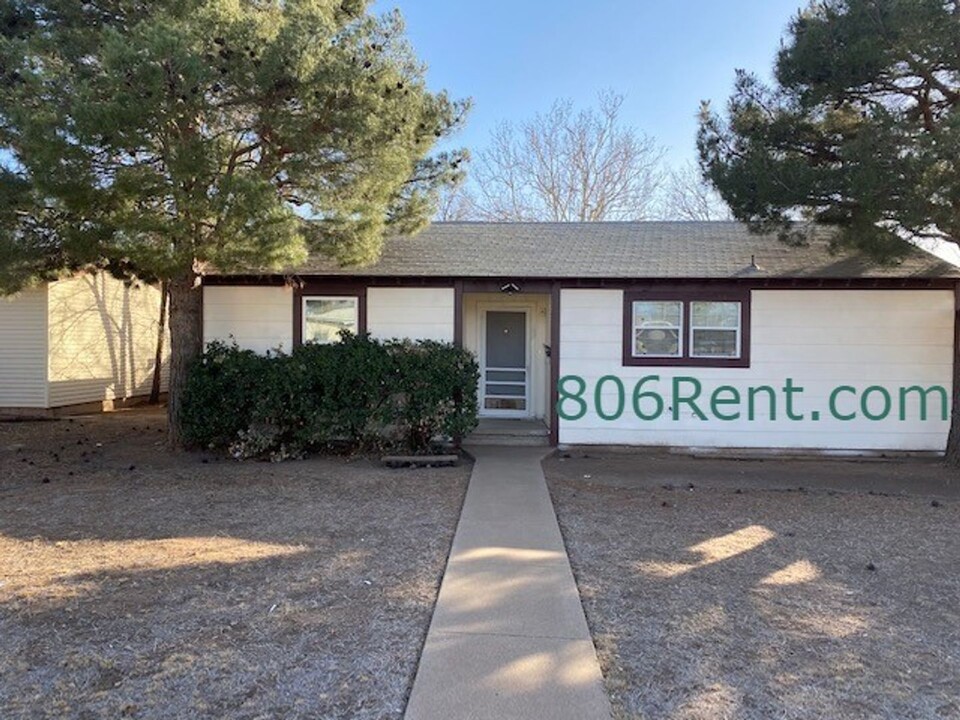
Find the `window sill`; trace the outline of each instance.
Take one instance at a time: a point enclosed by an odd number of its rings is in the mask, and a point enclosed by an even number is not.
[[[713,367],[746,368],[750,367],[749,358],[693,358],[635,357],[631,355],[625,354],[622,360],[623,366],[670,367]]]

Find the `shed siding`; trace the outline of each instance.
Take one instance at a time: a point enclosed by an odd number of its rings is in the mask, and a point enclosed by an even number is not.
[[[391,288],[369,287],[367,293],[367,329],[371,336],[378,339],[407,338],[415,340],[423,339],[452,342],[454,337],[454,288]]]
[[[0,407],[15,408],[43,408],[47,407],[46,384],[47,329],[47,288],[45,286],[27,290],[7,298],[0,298]]]
[[[260,353],[280,349],[289,353],[293,344],[293,290],[287,287],[227,286],[208,286],[204,288],[203,309],[204,344],[217,340],[228,342],[235,341],[239,347]]]
[[[82,275],[49,284],[48,373],[50,407],[116,400],[149,394],[153,379],[161,297],[158,287],[147,285],[128,285],[103,273],[96,275]],[[161,389],[165,391],[168,372],[169,342],[167,338],[162,371]]]
[[[865,420],[851,395],[843,395],[837,409],[845,413],[857,408],[857,419],[844,421],[829,416],[829,394],[838,386],[851,385],[860,393],[872,384],[886,387],[897,404],[899,387],[941,385],[950,397],[953,354],[954,297],[950,290],[756,290],[752,292],[751,368],[622,367],[622,290],[562,290],[560,376],[577,375],[586,380],[588,411],[580,420],[559,420],[560,443],[816,449],[943,450],[950,422],[941,418],[939,402],[933,404],[927,421],[920,421],[915,403],[907,406],[907,419],[901,422],[896,411],[883,421]],[[709,407],[709,396],[719,385],[731,385],[745,394],[749,386],[770,385],[780,390],[788,377],[805,391],[795,399],[795,413],[804,413],[802,422],[786,419],[783,393],[778,392],[776,419],[770,420],[768,403],[758,401],[754,421],[747,420],[745,411],[738,420],[699,419],[688,405],[681,406],[679,420],[672,420],[671,382],[678,375],[699,379],[703,389],[698,405]],[[597,414],[593,395],[597,380],[607,374],[622,379],[625,389],[625,411],[619,419],[606,421]],[[638,379],[657,374],[661,380],[643,385],[665,397],[665,414],[656,420],[640,420],[632,410],[632,393]],[[612,414],[617,404],[617,386],[608,380],[600,394],[607,414]],[[810,416],[813,410],[821,412],[816,422]],[[721,411],[730,414],[737,408],[723,407]]]

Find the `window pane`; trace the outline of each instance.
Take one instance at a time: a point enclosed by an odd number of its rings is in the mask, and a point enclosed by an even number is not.
[[[634,327],[641,328],[646,326],[663,327],[668,326],[677,328],[681,326],[682,306],[681,301],[639,301],[633,303],[634,317]]]
[[[680,357],[681,353],[682,303],[678,301],[639,301],[633,303],[634,329],[634,356]]]
[[[341,330],[347,330],[353,333],[357,333],[358,319],[357,298],[351,297],[343,298],[310,298],[305,300],[304,307],[303,342],[330,343],[339,341],[339,334]]]
[[[635,333],[635,356],[658,356],[675,357],[680,355],[679,348],[679,339],[680,331],[676,329],[637,329]]]
[[[740,321],[740,302],[704,302],[698,301],[691,303],[691,326],[696,327],[709,327],[738,328]]]
[[[526,378],[526,373],[523,371],[511,371],[513,370],[502,371],[488,370],[486,373],[486,380],[489,382],[525,382]]]
[[[502,396],[508,396],[512,397],[516,396],[523,397],[527,394],[525,385],[515,384],[502,384],[486,383],[485,390],[487,395]]]
[[[739,357],[739,351],[736,330],[706,330],[694,328],[692,332],[692,355],[698,357],[725,357],[732,358]]]
[[[487,397],[484,402],[485,409],[498,410],[526,410],[526,402],[524,398],[509,399],[501,398],[491,398]]]

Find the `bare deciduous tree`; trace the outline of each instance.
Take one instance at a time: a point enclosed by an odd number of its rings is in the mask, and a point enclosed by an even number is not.
[[[479,154],[473,168],[473,178],[476,195],[472,214],[480,219],[495,221],[562,221],[641,220],[651,215],[662,178],[661,163],[663,152],[654,139],[618,122],[624,97],[608,91],[598,95],[598,107],[576,112],[570,101],[557,101],[547,114],[538,114],[531,120],[518,125],[503,122],[493,133],[490,146]]]
[[[476,219],[475,202],[471,193],[463,183],[453,186],[449,186],[440,191],[436,213],[433,219],[438,222],[456,222]]]
[[[667,174],[663,190],[663,202],[660,214],[664,220],[712,221],[734,219],[729,208],[717,192],[703,177],[699,169],[690,163],[679,168],[670,170]]]

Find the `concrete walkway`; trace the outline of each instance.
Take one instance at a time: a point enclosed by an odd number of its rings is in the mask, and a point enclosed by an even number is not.
[[[491,446],[470,448],[476,461],[405,716],[406,720],[502,720],[521,719],[580,720],[609,719],[611,713],[596,655],[540,464],[545,448]]]

